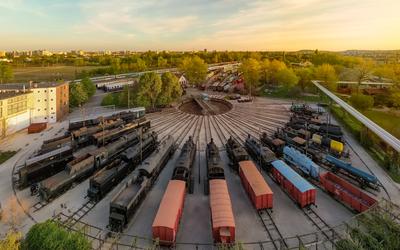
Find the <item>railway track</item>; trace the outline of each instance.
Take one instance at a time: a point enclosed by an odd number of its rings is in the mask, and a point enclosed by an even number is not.
[[[332,242],[333,245],[334,243],[334,237],[336,233],[335,233],[334,229],[332,229],[327,222],[326,222],[310,207],[306,208],[301,209],[306,216],[318,230],[320,232],[321,232],[324,237],[328,240]],[[331,234],[333,235],[329,235],[329,232],[333,233]]]
[[[80,220],[94,208],[98,202],[88,199],[90,200],[87,201],[83,204],[74,212],[72,214],[66,221],[67,225],[71,226],[71,227],[75,226],[76,223],[80,222]]]
[[[217,122],[219,122],[225,129],[228,133],[229,134],[230,132],[230,135],[238,140],[239,140],[243,145],[245,141],[244,140],[238,132],[234,130],[233,129],[230,125],[229,126],[223,118],[224,117],[218,116]]]
[[[191,129],[192,129],[195,123],[197,127],[197,124],[200,118],[198,117],[193,117],[187,125],[180,134],[176,140],[177,146],[180,147],[180,146],[188,134]]]
[[[276,250],[277,250],[289,247],[288,246],[278,228],[272,217],[271,212],[272,211],[266,210],[262,210],[258,211],[259,218],[260,218],[267,233],[273,245]]]

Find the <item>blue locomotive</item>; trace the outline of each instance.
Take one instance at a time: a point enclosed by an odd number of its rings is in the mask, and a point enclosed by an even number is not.
[[[292,147],[286,146],[285,146],[283,150],[283,156],[286,161],[294,165],[300,169],[304,174],[313,178],[317,180],[319,180],[320,168],[317,164],[313,162],[310,158],[303,154],[299,151]]]

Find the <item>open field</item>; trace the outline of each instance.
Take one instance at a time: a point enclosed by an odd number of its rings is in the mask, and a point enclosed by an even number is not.
[[[400,121],[400,115],[395,113],[391,111],[390,111],[369,110],[362,113],[375,122],[389,132],[394,136],[400,139],[400,125],[399,127]]]
[[[16,154],[16,151],[0,151],[0,164],[1,164],[6,161],[10,158]]]
[[[85,70],[87,71],[99,68],[102,68],[106,66],[83,66],[79,67],[71,66],[51,66],[49,67],[21,67],[13,68],[14,78],[11,82],[17,82],[38,81],[50,81],[61,78],[67,80],[71,80],[75,79],[78,74]]]

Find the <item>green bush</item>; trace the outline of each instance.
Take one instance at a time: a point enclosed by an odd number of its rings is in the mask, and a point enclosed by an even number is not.
[[[373,97],[361,94],[353,94],[350,98],[349,100],[353,107],[354,107],[357,109],[362,111],[367,110],[373,107],[374,103],[374,101]]]
[[[49,220],[42,223],[35,224],[28,232],[24,241],[22,245],[22,249],[27,250],[87,250],[91,249],[91,245],[86,238],[82,235],[78,233],[74,232],[70,232],[61,227],[54,221]]]
[[[101,103],[102,106],[116,105],[117,107],[119,104],[119,93],[107,93],[109,94],[105,95]]]

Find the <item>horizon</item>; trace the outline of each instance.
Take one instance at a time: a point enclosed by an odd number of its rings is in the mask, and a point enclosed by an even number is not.
[[[0,3],[1,12],[0,23],[2,40],[0,50],[12,51],[35,50],[64,51],[75,50],[96,51],[103,50],[118,51],[122,50],[137,51],[197,51],[206,49],[210,51],[298,51],[311,46],[314,50],[338,52],[349,50],[397,50],[400,43],[400,35],[397,31],[400,21],[400,16],[396,12],[400,7],[400,2],[393,0],[376,1],[368,0],[362,2],[353,0],[349,1],[342,0],[331,2],[323,0],[306,0],[302,1],[284,0],[254,1],[236,0],[202,1],[198,0],[186,1],[172,0],[158,1],[152,0],[143,2],[124,0],[97,0],[45,1],[35,2],[23,0],[5,0]]]

